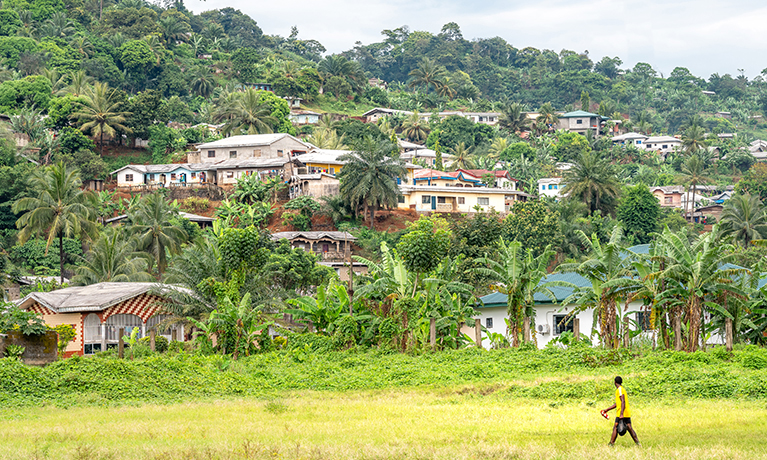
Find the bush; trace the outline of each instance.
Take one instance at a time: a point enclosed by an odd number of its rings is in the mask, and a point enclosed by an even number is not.
[[[168,339],[160,335],[156,335],[155,340],[155,351],[159,353],[163,353],[167,351],[169,346],[169,343]],[[139,343],[148,347],[149,347],[151,341],[149,336],[140,339]]]
[[[747,346],[740,355],[740,362],[742,367],[749,369],[767,369],[767,351],[761,348],[754,346]]]

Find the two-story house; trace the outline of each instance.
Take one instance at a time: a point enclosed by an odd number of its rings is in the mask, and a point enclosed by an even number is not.
[[[604,117],[600,115],[580,110],[576,111],[568,112],[558,116],[559,129],[563,129],[571,132],[575,132],[584,135],[590,130],[595,137],[599,137],[601,133],[602,123],[607,121],[610,117]]]

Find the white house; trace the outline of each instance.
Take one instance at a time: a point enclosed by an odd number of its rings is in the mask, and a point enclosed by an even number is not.
[[[666,136],[654,136],[646,138],[643,142],[644,148],[649,151],[658,152],[665,156],[672,152],[681,148],[682,141],[674,137],[665,135]]]
[[[557,198],[564,196],[563,192],[563,188],[562,184],[563,178],[559,177],[552,178],[543,178],[538,180],[538,187],[539,195]]]
[[[292,123],[300,125],[311,124],[315,124],[319,123],[320,114],[312,111],[306,110],[300,110],[292,109],[289,115],[289,119]]]
[[[612,142],[617,145],[625,146],[632,145],[644,149],[644,143],[649,137],[641,133],[629,132],[624,134],[612,137]]]

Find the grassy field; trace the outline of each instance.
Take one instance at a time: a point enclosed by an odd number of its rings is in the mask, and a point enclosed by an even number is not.
[[[95,407],[6,409],[0,412],[3,428],[0,432],[0,458],[7,459],[463,459],[576,459],[607,458],[646,459],[724,459],[767,458],[767,414],[764,401],[656,400],[633,398],[633,423],[644,446],[636,448],[628,435],[619,439],[614,448],[606,447],[611,427],[597,412],[610,404],[610,400],[549,404],[544,400],[510,398],[492,391],[494,387],[465,386],[438,390],[290,393],[269,401],[253,398],[170,405],[146,405],[111,408]]]

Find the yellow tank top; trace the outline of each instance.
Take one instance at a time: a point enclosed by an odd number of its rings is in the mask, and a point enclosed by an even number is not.
[[[621,385],[615,390],[616,410],[616,417],[621,417],[621,394],[624,398],[625,404],[625,408],[623,411],[623,417],[628,418],[626,417],[631,417],[630,405],[628,396],[626,392]]]

